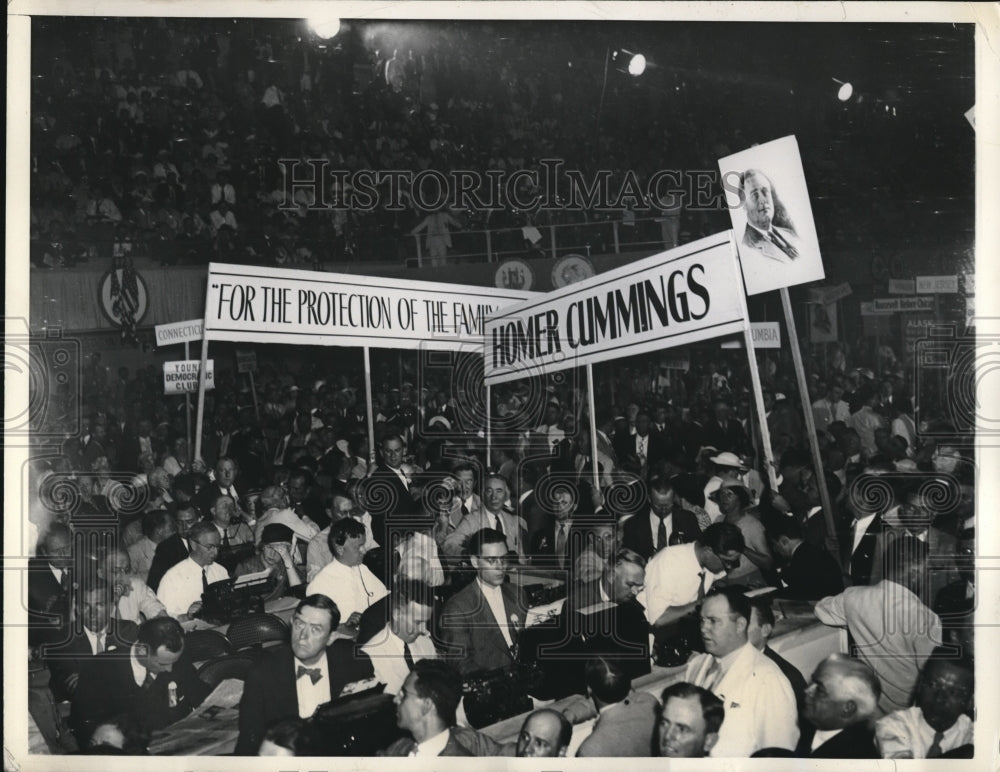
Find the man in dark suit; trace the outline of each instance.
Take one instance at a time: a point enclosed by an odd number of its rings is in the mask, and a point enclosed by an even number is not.
[[[601,577],[591,582],[571,585],[560,618],[560,630],[564,640],[574,655],[575,663],[568,662],[552,663],[577,672],[574,685],[582,682],[582,673],[578,667],[584,663],[581,653],[615,660],[631,679],[650,673],[650,661],[648,635],[649,629],[643,606],[635,598],[644,587],[646,559],[628,548],[621,548],[607,563]],[[544,668],[547,658],[543,653],[539,662]]]
[[[514,663],[513,648],[526,618],[527,604],[512,585],[505,582],[508,553],[505,535],[492,529],[483,529],[469,538],[469,552],[472,564],[477,573],[476,579],[449,599],[444,605],[440,621],[440,641],[463,675],[474,672],[507,667]]]
[[[851,503],[855,516],[850,529],[840,541],[844,562],[853,586],[871,585],[880,582],[883,574],[882,561],[885,545],[887,526],[881,513],[863,511],[860,497],[852,496]]]
[[[162,443],[152,435],[153,426],[151,419],[143,418],[138,420],[134,433],[128,426],[122,436],[119,463],[121,469],[134,472],[142,471],[139,462],[140,456],[144,453],[151,453],[156,459],[164,449]]]
[[[648,560],[654,554],[668,545],[688,543],[695,541],[701,532],[696,515],[680,506],[671,482],[663,476],[656,476],[648,483],[648,508],[643,508],[635,515],[626,520],[623,529],[622,545],[633,550]]]
[[[759,170],[751,169],[745,171],[740,178],[740,188],[748,222],[743,238],[743,244],[770,259],[787,264],[798,258],[803,248],[793,229],[775,226],[774,219],[776,213],[775,194],[771,180]]]
[[[462,696],[462,679],[452,666],[439,660],[424,659],[417,661],[395,698],[398,726],[410,733],[413,737],[402,738],[388,747],[383,755],[393,757],[475,756],[459,741],[456,726],[456,712]]]
[[[806,691],[800,740],[795,755],[799,757],[818,758],[878,758],[871,721],[876,712],[880,691],[879,681],[872,669],[862,661],[839,654],[832,654],[819,664]]]
[[[646,477],[647,470],[655,469],[660,462],[668,456],[669,447],[665,440],[664,436],[657,432],[652,431],[652,422],[648,411],[641,411],[636,415],[635,434],[624,432],[615,434],[614,443],[614,449],[618,459],[624,464],[630,459],[640,471],[640,476]]]
[[[90,577],[86,587],[80,589],[76,616],[80,623],[68,630],[69,638],[58,645],[46,647],[45,654],[46,663],[52,676],[51,686],[57,699],[69,699],[75,691],[82,673],[91,666],[97,656],[105,651],[126,650],[138,637],[138,628],[135,623],[111,618],[111,588],[101,577]]]
[[[73,563],[72,532],[67,525],[53,521],[41,536],[36,547],[36,556],[28,560],[28,598],[29,644],[33,646],[64,640],[65,630],[69,623],[70,589],[72,585],[71,570]]]
[[[387,519],[403,516],[418,514],[419,508],[413,498],[410,488],[410,478],[402,466],[404,449],[403,440],[397,435],[388,435],[382,439],[381,448],[382,461],[376,467],[373,473],[359,484],[359,492],[362,508],[371,513],[373,537],[381,545],[388,544]]]
[[[802,600],[818,600],[824,597],[838,594],[843,591],[843,580],[841,568],[829,552],[804,540],[801,526],[794,516],[772,518],[768,525],[768,535],[773,552],[783,561],[778,570],[781,587],[777,593],[778,597]]]
[[[564,478],[546,478],[540,481],[537,498],[541,502],[545,502],[547,511],[545,518],[544,525],[534,533],[531,544],[530,561],[533,566],[545,568],[559,568],[572,569],[567,558],[572,527],[572,518],[577,506],[578,496],[570,482]]]
[[[133,715],[143,730],[152,731],[169,726],[185,716],[201,703],[211,690],[207,684],[199,679],[191,662],[184,654],[184,631],[177,621],[169,617],[158,617],[144,623],[139,629],[137,642],[131,646],[127,658],[119,651],[109,651],[97,656],[91,667],[84,670],[72,699],[71,724],[81,746],[85,746],[93,730],[104,721],[121,714]]]
[[[177,532],[163,540],[157,545],[146,583],[155,593],[158,589],[160,581],[169,569],[187,558],[190,554],[188,539],[188,534],[192,526],[201,520],[200,514],[194,505],[181,505],[176,512],[175,519]]]
[[[310,718],[319,706],[337,698],[347,684],[375,677],[370,658],[362,652],[355,653],[353,641],[335,638],[341,615],[333,601],[323,595],[313,594],[301,601],[292,617],[291,641],[268,651],[248,674],[240,704],[239,735],[235,751],[237,755],[256,755],[268,724],[283,718]]]
[[[707,421],[702,431],[701,441],[704,446],[711,446],[720,452],[729,451],[738,455],[742,455],[753,449],[746,433],[739,421],[731,418],[731,408],[729,402],[722,398],[716,398],[712,404],[713,418]]]
[[[214,468],[215,476],[214,483],[206,486],[199,491],[195,500],[195,504],[202,516],[208,519],[212,517],[212,508],[219,496],[228,494],[236,503],[240,515],[247,521],[251,517],[244,511],[245,501],[244,497],[245,491],[242,485],[237,485],[236,481],[239,476],[239,467],[233,458],[226,456],[220,456]]]

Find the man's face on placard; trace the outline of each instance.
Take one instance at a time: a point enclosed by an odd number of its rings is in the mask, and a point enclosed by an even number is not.
[[[770,229],[774,211],[771,182],[767,177],[757,172],[750,172],[745,176],[743,189],[745,198],[744,204],[749,222],[755,227],[761,230],[766,231]]]

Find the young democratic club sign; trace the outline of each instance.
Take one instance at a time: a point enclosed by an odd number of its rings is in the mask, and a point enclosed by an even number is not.
[[[239,342],[450,350],[470,342],[480,343],[487,314],[538,294],[524,291],[345,274],[218,264],[209,264],[204,338]]]
[[[725,232],[590,278],[495,313],[486,320],[485,365],[486,384],[494,384],[582,365],[687,344],[748,329],[745,300],[736,253],[730,232]]]

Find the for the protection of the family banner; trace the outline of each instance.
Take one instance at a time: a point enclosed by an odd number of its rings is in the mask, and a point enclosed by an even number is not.
[[[622,267],[494,313],[487,319],[484,358],[486,383],[493,384],[690,343],[748,329],[745,298],[731,232],[727,231]]]
[[[488,313],[538,295],[532,292],[358,275],[211,263],[209,267],[204,336],[206,340],[303,345],[363,346],[380,348],[449,350],[464,342],[479,341]]]

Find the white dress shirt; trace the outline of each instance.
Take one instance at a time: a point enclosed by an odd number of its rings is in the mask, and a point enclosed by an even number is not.
[[[513,646],[513,640],[510,634],[501,588],[488,585],[477,579],[483,595],[495,619],[508,647]]]
[[[107,626],[100,632],[94,632],[84,625],[84,632],[89,642],[92,654],[96,655],[105,651],[105,643],[108,632]]]
[[[130,594],[121,596],[111,614],[118,619],[131,621],[139,625],[144,621],[160,615],[166,611],[165,606],[147,584],[136,576],[129,579],[130,589]]]
[[[335,602],[341,614],[341,621],[345,622],[354,613],[362,613],[371,605],[387,595],[388,591],[383,583],[364,565],[348,566],[335,559],[319,572],[307,588],[306,595],[319,594],[325,595]]]
[[[409,755],[413,757],[435,757],[440,756],[449,741],[450,735],[450,729],[445,729],[444,731],[416,745]]]
[[[663,544],[658,544],[657,540],[660,522],[659,517],[650,509],[649,520],[653,543],[655,551],[668,546],[670,536],[673,532],[672,519],[672,513],[666,516],[663,520],[666,530],[667,543]]]
[[[748,643],[718,662],[722,669],[721,679],[711,668],[716,658],[709,654],[698,654],[688,663],[684,678],[688,682],[711,689],[724,703],[725,718],[718,734],[718,740],[709,755],[715,758],[747,758],[759,749],[771,747],[794,750],[799,737],[795,696],[789,681],[775,663]]]
[[[203,592],[202,573],[203,567],[189,557],[167,570],[158,587],[157,596],[169,615],[176,618],[188,613],[190,606],[194,603],[201,600]],[[229,578],[229,572],[222,566],[214,562],[205,567],[205,573],[209,584]]]
[[[916,705],[908,708],[895,711],[879,719],[875,725],[876,743],[882,758],[908,758],[923,759],[933,743],[935,731],[924,719],[921,709]],[[973,742],[974,722],[966,715],[962,714],[953,725],[944,732],[940,747],[943,753]]]
[[[404,642],[387,626],[361,647],[371,659],[376,678],[385,685],[384,694],[397,694],[411,671],[404,658]],[[433,659],[439,656],[429,635],[422,635],[408,645],[414,662],[424,659]]]
[[[869,526],[876,516],[874,513],[857,519],[853,527],[853,542],[851,555],[856,551]]]
[[[662,615],[667,608],[687,605],[698,600],[699,588],[703,582],[700,573],[704,573],[704,589],[706,594],[715,581],[725,576],[725,571],[715,575],[703,568],[697,559],[694,543],[669,546],[656,553],[646,565],[645,586],[638,596],[638,600],[646,609],[647,619],[651,625]]]
[[[314,684],[308,675],[304,675],[300,678],[296,678],[296,688],[299,716],[304,719],[313,716],[318,706],[330,701],[331,697],[327,655],[324,651],[315,665],[307,666],[293,656],[293,675],[298,672],[299,667],[308,667],[312,669],[319,669],[321,675],[318,681]]]
[[[142,686],[145,681],[147,670],[145,666],[140,663],[136,654],[138,644],[133,644],[130,650],[130,663],[134,681],[138,686]],[[152,676],[154,680],[157,674],[153,673]]]

